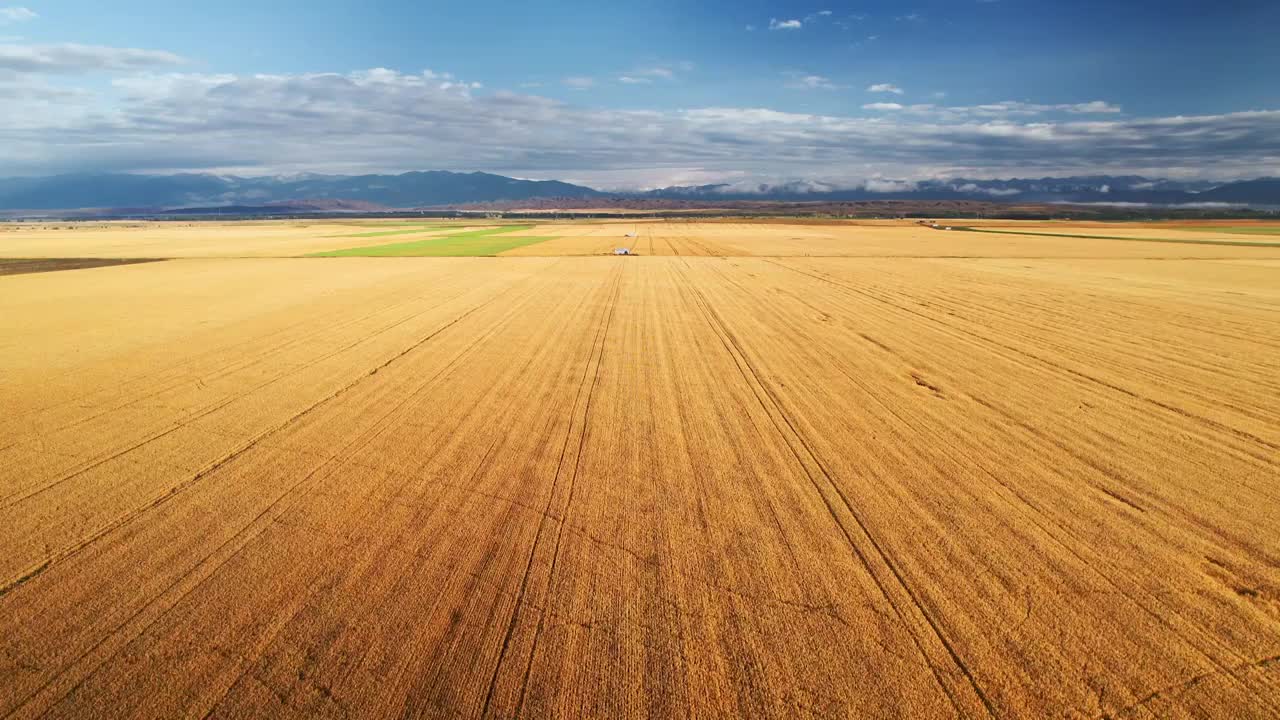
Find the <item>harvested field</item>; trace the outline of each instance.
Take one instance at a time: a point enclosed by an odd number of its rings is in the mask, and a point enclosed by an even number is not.
[[[1078,231],[1054,233],[1038,230],[1032,231],[1019,229],[1015,230],[975,227],[956,227],[955,230],[984,233],[1003,234],[1015,234],[1039,237],[1059,237],[1094,240],[1113,240],[1135,242],[1150,242],[1161,243],[1256,247],[1280,247],[1280,243],[1272,243],[1252,238],[1220,237],[1210,239],[1184,235],[1172,237],[1178,233],[1139,234],[1111,235],[1083,234]],[[1258,230],[1255,234],[1268,234]],[[1216,235],[1222,235],[1221,232],[1214,231]],[[1231,230],[1233,233],[1242,231]]]
[[[50,272],[141,263],[156,261],[153,259],[121,259],[99,258],[13,259],[0,259],[0,275],[9,275]]]
[[[159,258],[350,256],[535,256],[548,257],[605,255],[623,247],[645,256],[878,257],[941,257],[1210,258],[1235,256],[1231,248],[1275,245],[1280,224],[1254,224],[1249,226],[1191,225],[1184,222],[1156,223],[1079,223],[990,220],[939,220],[940,224],[992,231],[976,234],[937,230],[905,220],[756,222],[730,219],[715,221],[579,221],[526,224],[480,224],[475,222],[356,220],[179,223],[22,225],[0,229],[0,258]]]
[[[555,237],[506,254],[560,253],[560,257],[197,258],[0,278],[0,717],[1273,717],[1280,713],[1280,249],[938,231],[909,225],[754,225],[749,223],[547,223],[511,236]],[[337,234],[381,231],[352,226],[278,230],[255,245],[246,227],[187,233],[168,256],[326,252]],[[125,229],[54,238],[50,245],[80,257],[160,243],[160,231],[130,243]],[[34,239],[0,235],[0,256],[40,249]],[[337,240],[344,247],[418,240],[416,235]],[[582,257],[631,246],[641,257]]]
[[[429,233],[425,226],[434,225],[442,232],[471,229],[466,225],[446,221],[437,223],[420,222],[407,229],[403,223],[364,222],[329,220],[321,221],[186,222],[46,224],[0,227],[0,257],[99,257],[122,258],[151,257],[252,257],[297,256],[343,247],[383,245],[393,241],[381,233],[411,229],[416,235]]]

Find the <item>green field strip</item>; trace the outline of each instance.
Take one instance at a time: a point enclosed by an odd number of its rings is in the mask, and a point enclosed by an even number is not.
[[[517,237],[496,238],[483,242],[465,240],[454,242],[430,243],[411,250],[400,252],[374,253],[373,256],[409,256],[432,257],[461,257],[494,256],[511,249],[522,247],[556,239],[552,237],[521,236]]]
[[[407,229],[374,231],[350,234],[334,235],[328,237],[343,238],[362,238],[392,236],[414,234],[436,231],[446,231],[450,228],[444,228],[437,226],[420,226]]]
[[[1110,240],[1136,242],[1184,244],[1268,248],[1280,247],[1280,243],[1256,242],[1241,240],[1203,240],[1176,238],[1144,238],[1055,233],[984,229],[969,227],[954,227],[955,231],[1028,236],[1053,237]]]
[[[508,233],[532,229],[534,225],[514,225],[509,226],[437,236],[415,241],[374,246],[350,248],[311,254],[307,257],[396,257],[425,256],[446,257],[495,255],[508,250],[547,241],[555,238],[526,236],[512,237]]]
[[[480,224],[472,220],[427,220],[420,220],[387,221],[383,220],[357,221],[339,221],[334,224],[355,228],[417,227],[428,226],[446,228]]]

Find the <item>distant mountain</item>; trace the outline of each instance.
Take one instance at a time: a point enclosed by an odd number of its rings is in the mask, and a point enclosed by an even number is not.
[[[204,207],[282,204],[320,206],[341,201],[350,204],[366,203],[389,208],[412,208],[548,197],[585,198],[603,195],[593,189],[556,181],[530,181],[490,174],[432,171],[387,175],[340,176],[314,175],[246,178],[199,174],[156,176],[124,174],[80,174],[45,177],[0,179],[0,210],[51,210],[89,208],[153,208]]]
[[[218,205],[229,190],[229,181],[216,176],[187,174],[167,176],[148,176],[123,174],[101,175],[76,174],[31,178],[12,178],[0,179],[0,209],[29,210],[73,209],[91,207],[158,207],[184,203],[186,198],[219,198]]]
[[[491,174],[432,171],[387,175],[301,175],[247,178],[206,174],[183,174],[164,176],[121,174],[84,174],[0,179],[0,211],[66,211],[91,208],[117,212],[126,208],[138,213],[190,208],[206,214],[241,211],[285,213],[300,212],[376,212],[384,210],[454,207],[554,199],[562,207],[619,203],[618,207],[675,201],[714,208],[718,203],[762,201],[814,203],[916,201],[1046,204],[1188,205],[1221,204],[1280,207],[1280,179],[1270,178],[1223,183],[1154,179],[1138,176],[1094,176],[1028,179],[954,179],[911,182],[875,179],[852,186],[805,180],[772,184],[742,183],[671,187],[642,192],[605,192],[564,182],[523,180]]]
[[[1228,203],[1258,205],[1280,205],[1280,180],[1263,179],[1222,184],[1204,181],[1181,181],[1130,176],[1092,176],[1084,177],[985,180],[963,178],[914,182],[871,180],[859,186],[842,188],[820,183],[804,181],[778,184],[724,184],[662,188],[645,193],[646,197],[676,200],[749,200],[834,202],[885,200],[997,201],[1028,203],[1109,203],[1165,205],[1208,203]]]
[[[1243,203],[1253,205],[1280,205],[1280,178],[1263,178],[1254,180],[1231,183],[1202,192],[1197,197],[1206,202]]]

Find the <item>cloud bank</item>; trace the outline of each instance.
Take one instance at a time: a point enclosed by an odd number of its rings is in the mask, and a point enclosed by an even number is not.
[[[155,72],[180,60],[169,53],[67,46],[28,46],[22,53],[0,49],[0,67],[11,70],[4,93],[13,100],[0,109],[0,165],[9,174],[44,174],[73,171],[207,171],[267,174],[294,172],[388,172],[424,169],[480,170],[626,187],[761,176],[817,177],[855,181],[878,176],[911,179],[952,176],[981,177],[1097,173],[1195,177],[1232,177],[1280,174],[1280,111],[1266,110],[1213,115],[1135,118],[1104,102],[1069,105],[1009,103],[964,107],[875,103],[858,115],[795,113],[762,108],[721,107],[674,110],[603,110],[524,93],[481,91],[479,84],[431,70],[411,75],[381,68],[344,74],[226,75]],[[89,63],[86,54],[108,59],[104,67],[153,69],[118,76],[106,94],[46,84],[46,74],[74,72]],[[799,83],[820,87],[821,80],[800,76]],[[570,86],[590,86],[586,79],[569,79]]]
[[[0,71],[24,73],[77,74],[89,72],[143,70],[162,66],[183,64],[184,59],[175,54],[164,51],[62,43],[42,45],[0,44]]]
[[[0,26],[19,23],[34,20],[39,17],[37,13],[25,7],[17,6],[19,7],[0,7]]]
[[[889,93],[901,95],[905,92],[902,89],[890,83],[879,83],[871,85],[867,88],[867,92],[880,93]]]

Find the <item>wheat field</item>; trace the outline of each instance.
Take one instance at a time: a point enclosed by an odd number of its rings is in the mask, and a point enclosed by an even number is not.
[[[1280,713],[1280,249],[1260,236],[1182,228],[1073,228],[1078,237],[939,231],[911,224],[544,222],[520,235],[552,238],[489,257],[285,257],[418,238],[402,229],[355,223],[28,227],[0,233],[0,257],[177,259],[0,276],[0,717],[745,717],[1274,717]],[[1256,245],[1148,242],[1190,236]],[[427,235],[482,226],[418,227]],[[622,246],[638,257],[602,256]]]

